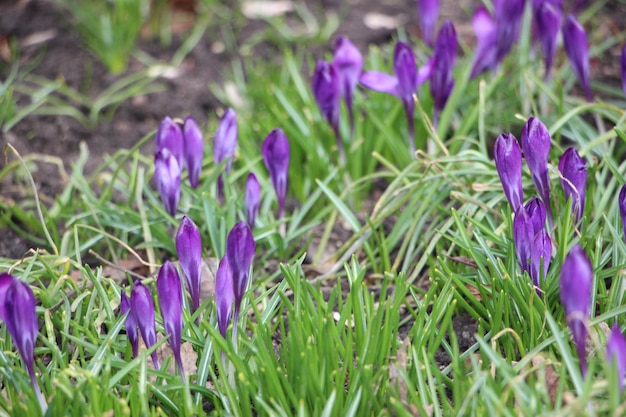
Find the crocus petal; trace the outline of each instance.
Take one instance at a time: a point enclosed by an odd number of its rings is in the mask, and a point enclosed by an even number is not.
[[[572,333],[573,338],[578,354],[583,375],[585,377],[587,368],[585,354],[585,343],[587,332],[587,324],[590,313],[592,295],[591,293],[593,282],[593,271],[591,263],[583,249],[577,243],[570,251],[566,257],[561,269],[560,278],[560,298],[564,307],[566,319]]]
[[[225,159],[228,161],[226,165],[225,171],[230,172],[231,167],[237,144],[238,139],[237,117],[235,111],[231,108],[229,108],[222,117],[216,130],[214,141],[214,160],[216,165],[221,163]]]
[[[268,170],[274,188],[276,193],[279,205],[279,218],[282,218],[284,214],[284,206],[286,197],[289,166],[290,152],[289,142],[286,136],[282,130],[278,128],[271,131],[264,142],[262,152],[265,165]]]
[[[522,271],[530,272],[530,267],[531,249],[534,236],[533,231],[533,224],[524,206],[522,204],[516,212],[514,217],[513,228],[514,241],[519,264],[520,264]]]
[[[494,0],[494,19],[496,23],[496,60],[500,62],[508,55],[513,45],[518,40],[524,10],[525,0]]]
[[[202,167],[204,152],[203,136],[199,127],[193,118],[187,117],[185,120],[183,129],[185,156],[186,163],[189,173],[190,184],[193,189],[197,188]]]
[[[189,292],[192,302],[192,312],[194,312],[199,308],[200,302],[200,297],[202,262],[202,244],[200,232],[195,223],[189,217],[184,216],[177,231],[176,240],[176,246],[177,252],[187,288]]]
[[[561,25],[562,14],[560,8],[548,1],[543,1],[535,13],[535,20],[542,51],[544,56],[546,78],[548,77],[552,66],[553,60],[556,50],[558,32]]]
[[[181,169],[174,155],[166,149],[162,149],[155,154],[155,166],[154,179],[162,201],[166,210],[171,216],[175,216],[177,210],[180,197]]]
[[[618,205],[622,222],[624,235],[624,236],[626,240],[626,184],[624,185],[623,185],[620,191],[618,198]]]
[[[156,143],[155,154],[162,150],[166,149],[174,155],[181,169],[184,167],[185,157],[183,134],[180,126],[169,117],[165,117],[160,124],[155,137],[155,145]]]
[[[338,132],[340,111],[339,107],[340,101],[339,79],[333,66],[329,62],[321,60],[316,65],[312,79],[312,88],[314,96],[323,116],[332,127],[335,132]]]
[[[260,203],[261,189],[258,180],[254,173],[249,173],[246,182],[246,187],[244,199],[244,207],[245,205],[247,223],[251,230],[254,228],[255,221],[259,208]]]
[[[398,94],[404,102],[408,100],[413,101],[413,95],[416,93],[418,76],[417,73],[417,67],[415,57],[411,48],[409,45],[403,42],[399,41],[396,45],[394,52],[394,71],[398,82],[397,86]]]
[[[534,285],[538,288],[542,288],[543,287],[542,283],[545,281],[550,263],[552,254],[552,243],[548,233],[545,229],[541,229],[534,237],[531,247],[531,256],[530,275]],[[540,268],[543,261],[543,269]]]
[[[551,219],[550,195],[550,190],[548,170],[548,159],[551,145],[549,132],[545,125],[537,118],[530,117],[522,129],[521,138],[522,147],[526,161],[530,169],[533,181],[544,203],[548,218]]]
[[[545,229],[546,217],[546,212],[545,207],[541,199],[536,196],[534,196],[525,204],[525,208],[530,218],[533,225],[533,235],[535,235],[541,231]]]
[[[340,94],[345,100],[349,115],[351,132],[353,133],[354,129],[353,97],[362,71],[363,63],[363,59],[359,49],[346,38],[340,37],[336,40],[333,57],[333,65],[337,71],[337,75],[339,80]]]
[[[129,313],[126,318],[125,325],[127,337],[131,345],[133,358],[137,357],[139,348],[138,341],[137,324],[135,316],[131,310],[131,303],[129,298],[123,289],[121,292],[121,300],[120,309],[122,315]]]
[[[255,242],[251,230],[245,222],[239,222],[230,231],[227,238],[227,248],[226,252],[228,259],[228,263],[232,272],[233,282],[233,290],[235,302],[235,316],[238,316],[239,311],[244,294],[248,285],[250,268],[256,249]]]
[[[6,295],[8,289],[11,283],[15,278],[7,273],[2,273],[0,276],[0,320],[6,321],[5,305]]]
[[[617,323],[614,323],[611,333],[607,342],[607,358],[608,362],[617,369],[617,372],[620,390],[623,391],[624,387],[624,379],[626,372],[626,340]]]
[[[486,8],[482,6],[477,9],[472,18],[472,22],[477,41],[476,51],[474,56],[470,78],[474,78],[484,72],[495,69],[498,63],[496,55],[496,24]]]
[[[501,134],[496,140],[494,149],[495,163],[504,191],[513,211],[515,213],[522,204],[523,200],[522,173],[522,160],[521,151],[517,140],[513,134],[509,133],[507,134]]]
[[[453,73],[452,73],[457,52],[458,44],[456,32],[454,26],[450,20],[447,20],[438,33],[434,49],[434,61],[432,75],[430,81],[430,89],[434,102],[435,109],[439,112],[443,109],[453,88],[454,82]]]
[[[156,331],[154,305],[149,289],[139,281],[135,281],[131,293],[131,311],[134,316],[145,344],[148,349],[156,343]],[[155,369],[159,369],[160,367],[156,351],[151,354]]]
[[[417,3],[419,22],[421,33],[425,44],[432,47],[433,45],[435,30],[440,8],[439,0],[418,0]]]
[[[573,70],[586,95],[588,101],[593,101],[593,96],[590,85],[589,56],[589,47],[586,33],[584,29],[573,15],[569,15],[562,29],[565,50]]]
[[[577,222],[579,222],[584,211],[585,199],[585,190],[587,175],[587,168],[586,161],[580,156],[575,148],[569,147],[564,153],[560,159],[559,164],[559,170],[562,175],[561,184],[565,193],[566,199],[572,198],[572,209]]]
[[[398,82],[397,78],[392,75],[376,71],[369,71],[364,73],[360,77],[359,82],[365,87],[375,91],[382,92],[398,96]]]
[[[232,313],[232,308],[234,300],[233,277],[231,269],[228,260],[228,256],[224,256],[220,262],[216,274],[216,287],[215,292],[216,312],[218,328],[222,336],[226,337],[227,330]]]
[[[626,96],[626,43],[625,43],[622,49],[621,58],[621,73],[622,85],[625,96]]]
[[[172,262],[166,261],[162,266],[159,271],[156,283],[157,291],[161,313],[166,334],[169,338],[168,341],[175,357],[179,370],[182,379],[185,379],[180,349],[181,349],[182,325],[182,293],[180,277]]]

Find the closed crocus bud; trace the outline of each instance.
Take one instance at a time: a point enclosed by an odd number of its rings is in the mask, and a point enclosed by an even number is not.
[[[587,323],[590,315],[591,301],[592,297],[591,293],[593,281],[593,272],[591,263],[583,249],[577,243],[567,255],[561,269],[560,278],[560,298],[564,307],[567,323],[571,331],[580,361],[583,376],[585,376],[587,368],[585,353],[585,344],[587,333]]]
[[[435,124],[437,124],[438,116],[443,109],[453,89],[454,85],[453,69],[458,47],[457,35],[454,26],[450,20],[447,20],[439,31],[434,48],[434,59],[433,70],[430,81],[430,89],[434,102],[435,115],[434,116]]]
[[[622,49],[621,58],[621,71],[622,85],[625,96],[626,96],[626,43],[625,43]]]
[[[312,88],[314,96],[323,116],[331,126],[335,135],[340,155],[341,163],[345,162],[345,154],[339,128],[340,100],[339,80],[334,67],[326,61],[320,60],[317,64],[314,71],[312,79]]]
[[[202,244],[200,232],[195,223],[189,217],[184,216],[177,231],[176,238],[176,249],[183,272],[187,289],[189,292],[192,302],[192,313],[198,309],[200,304],[200,294],[202,270]]]
[[[173,154],[168,149],[160,149],[155,156],[155,168],[154,179],[162,201],[167,212],[172,216],[176,214],[180,197],[181,185],[181,168]]]
[[[228,258],[228,263],[232,272],[234,300],[234,309],[235,319],[239,318],[238,317],[243,297],[248,285],[251,264],[256,250],[256,245],[251,230],[245,222],[239,222],[230,231],[227,238],[227,247],[226,254]]]
[[[560,159],[559,164],[559,170],[562,175],[561,184],[567,199],[572,199],[572,210],[575,215],[576,222],[579,222],[584,211],[585,199],[585,190],[587,175],[587,167],[586,162],[578,153],[574,147],[570,147],[564,153]]]
[[[545,207],[541,199],[534,195],[524,206],[533,226],[533,235],[535,235],[541,231],[545,229],[546,218],[546,214]]]
[[[202,167],[204,152],[204,145],[202,132],[196,122],[192,117],[186,117],[183,128],[184,146],[186,164],[189,172],[189,180],[192,188],[197,188]]]
[[[549,221],[551,222],[550,191],[548,168],[548,159],[551,145],[549,132],[545,125],[538,118],[530,117],[522,129],[521,138],[522,147],[526,161],[530,169],[533,181],[545,206]]]
[[[620,393],[624,388],[624,379],[626,372],[626,340],[617,323],[614,323],[611,333],[607,342],[607,360],[612,366],[616,368],[619,383]]]
[[[589,57],[589,47],[586,33],[584,29],[573,15],[569,15],[562,29],[565,50],[573,70],[580,84],[584,91],[588,101],[593,101],[593,95],[591,91],[590,82]]]
[[[214,161],[217,166],[224,160],[227,160],[225,167],[225,172],[229,173],[231,168],[238,140],[238,136],[237,119],[235,111],[231,108],[229,108],[222,117],[216,131],[214,141]],[[223,197],[223,177],[221,174],[218,178],[218,200],[222,201]]]
[[[161,150],[166,149],[174,155],[181,169],[184,167],[185,159],[185,154],[183,136],[180,126],[169,117],[165,117],[160,124],[156,134],[155,141],[156,146],[155,153],[157,153]]]
[[[246,213],[246,217],[247,223],[251,230],[253,230],[255,222],[256,217],[258,213],[259,207],[260,202],[261,190],[259,183],[255,174],[250,172],[246,181],[246,186],[244,200],[244,204]]]
[[[122,315],[128,313],[126,318],[125,325],[127,337],[131,345],[133,358],[137,357],[138,353],[138,341],[137,324],[135,316],[131,310],[131,305],[130,300],[126,294],[126,293],[123,289],[121,292],[121,298],[120,309]]]
[[[473,15],[472,22],[473,27],[477,40],[477,44],[472,66],[470,77],[473,78],[487,71],[493,70],[497,67],[498,63],[496,52],[496,24],[489,12],[484,6],[480,6]]]
[[[524,206],[522,204],[517,210],[514,217],[513,228],[514,241],[518,260],[523,271],[530,273],[530,266],[531,250],[534,237],[533,228],[533,224]]]
[[[130,302],[131,300],[131,313],[134,315],[145,345],[148,349],[156,343],[156,331],[154,305],[149,289],[139,281],[135,281],[131,293]],[[159,369],[160,367],[156,351],[153,351],[151,356],[156,369]]]
[[[555,4],[549,1],[543,1],[535,12],[535,18],[536,26],[545,64],[545,79],[549,78],[550,73],[556,49],[558,32],[561,25],[562,14],[560,8]]]
[[[538,288],[542,288],[549,268],[552,254],[552,243],[548,233],[545,229],[541,229],[534,237],[531,246],[531,250],[530,275],[534,286]],[[543,263],[543,269],[540,267]]]
[[[495,163],[504,191],[513,211],[516,212],[522,204],[523,200],[522,173],[522,159],[520,147],[518,142],[514,135],[509,134],[501,134],[496,140],[494,150]]]
[[[363,63],[362,55],[356,46],[345,37],[339,37],[336,41],[334,49],[333,60],[333,65],[336,71],[336,74],[339,80],[340,95],[344,98],[348,112],[350,121],[350,127],[351,137],[354,133],[354,124],[353,97],[362,71]]]
[[[624,185],[623,185],[620,191],[618,198],[618,205],[622,222],[624,235],[626,240],[626,184]]]
[[[14,278],[13,276],[7,273],[1,273],[0,276],[0,320],[6,321],[6,315],[4,306],[6,297],[6,292],[8,288],[12,282]]]
[[[417,3],[419,23],[424,43],[430,47],[432,47],[434,42],[435,30],[439,13],[440,5],[439,0],[418,0]]]
[[[290,149],[288,140],[282,129],[278,128],[271,131],[264,142],[262,152],[265,165],[268,170],[277,198],[279,206],[279,218],[284,217],[284,208],[287,190],[288,173],[289,169]]]
[[[228,256],[224,256],[220,261],[216,275],[216,287],[215,292],[216,312],[218,328],[222,336],[225,338],[228,326],[232,313],[232,308],[234,300],[233,283],[233,278],[231,269],[228,260]]]
[[[180,277],[172,262],[166,261],[162,266],[159,271],[156,283],[158,298],[166,334],[169,338],[168,341],[173,353],[182,379],[185,380],[185,375],[181,355],[182,321],[182,293]]]
[[[519,36],[524,9],[525,0],[494,0],[494,19],[496,23],[496,59],[500,62],[508,55],[513,45],[517,40]]]

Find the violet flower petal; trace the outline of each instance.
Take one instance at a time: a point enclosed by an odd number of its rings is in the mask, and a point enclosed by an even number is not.
[[[530,274],[530,267],[531,249],[534,236],[533,231],[533,223],[523,205],[521,205],[515,213],[513,225],[513,234],[517,257],[523,273],[525,271]]]
[[[496,60],[500,62],[508,55],[513,45],[517,40],[519,36],[522,20],[524,12],[525,0],[494,0],[494,19],[496,23]]]
[[[573,15],[569,15],[564,24],[562,30],[565,50],[573,70],[578,80],[584,91],[588,101],[593,101],[593,96],[590,85],[589,54],[589,47],[586,33],[584,29]]]
[[[185,157],[186,163],[189,173],[189,178],[190,184],[193,189],[197,188],[202,167],[204,151],[203,135],[198,125],[192,117],[187,117],[184,123],[183,130]]]
[[[195,223],[189,217],[184,216],[177,231],[176,238],[176,249],[185,280],[186,286],[192,301],[192,313],[196,311],[200,305],[200,294],[202,271],[202,247],[201,234]]]
[[[625,43],[622,49],[621,58],[621,66],[620,64],[621,69],[621,73],[622,85],[625,96],[626,96],[626,43]]]
[[[575,148],[569,147],[563,154],[559,161],[559,170],[562,175],[561,184],[567,199],[572,198],[572,210],[575,215],[576,223],[579,222],[584,211],[585,201],[585,190],[587,175],[587,168],[586,161],[580,156]]]
[[[11,275],[7,273],[1,273],[0,276],[0,320],[6,321],[5,305],[6,295],[8,289],[10,285],[15,278]]]
[[[582,373],[585,377],[587,368],[585,353],[585,344],[587,333],[587,324],[590,314],[592,294],[591,294],[593,282],[593,270],[589,259],[580,245],[576,244],[570,251],[566,257],[561,269],[560,278],[560,298],[564,307],[567,323],[570,328],[580,361]]]
[[[156,331],[154,305],[150,291],[144,284],[139,281],[135,281],[131,293],[131,311],[134,316],[145,344],[148,349],[156,343]],[[156,351],[153,351],[151,355],[155,368],[159,369],[160,367]]]
[[[434,107],[436,114],[440,113],[443,109],[453,89],[454,85],[453,69],[458,47],[457,35],[454,26],[450,20],[447,20],[439,31],[437,36],[433,54],[434,64],[432,75],[430,81],[430,89],[434,102]]]
[[[522,129],[521,138],[521,143],[525,158],[530,170],[533,181],[545,206],[549,221],[551,222],[550,189],[548,170],[548,159],[551,145],[549,132],[545,125],[537,118],[530,117]]]
[[[535,18],[538,35],[545,62],[545,78],[548,78],[549,76],[556,50],[558,33],[561,26],[562,14],[560,8],[556,5],[549,1],[543,1],[535,13]]]
[[[256,245],[251,230],[245,222],[239,222],[230,231],[227,238],[227,247],[226,254],[228,258],[228,263],[232,272],[233,282],[233,290],[235,303],[234,310],[235,317],[238,317],[243,297],[248,285],[251,264],[256,250]]]
[[[613,326],[611,333],[607,342],[607,360],[611,365],[616,367],[618,377],[620,392],[624,390],[624,379],[626,372],[626,341],[616,321]]]
[[[282,129],[278,128],[271,131],[264,142],[262,152],[265,165],[268,170],[277,198],[279,206],[279,218],[284,217],[284,208],[287,190],[288,174],[289,169],[290,151],[289,142]]]
[[[550,265],[552,253],[552,242],[548,233],[543,227],[535,236],[532,241],[531,250],[530,275],[534,285],[538,288],[542,288]],[[543,269],[541,269],[541,264],[543,261]]]
[[[318,61],[312,79],[312,88],[314,96],[323,116],[332,127],[336,140],[340,156],[340,160],[342,164],[345,162],[345,153],[340,131],[339,123],[340,109],[340,92],[339,79],[334,66],[326,61]]]
[[[433,47],[435,32],[440,6],[439,0],[418,0],[417,4],[419,24],[424,43],[430,47]]]
[[[624,185],[623,185],[618,196],[618,205],[622,222],[624,235],[624,236],[626,240],[626,184]]]
[[[166,149],[174,155],[182,171],[185,161],[185,156],[183,134],[180,126],[169,117],[165,117],[160,124],[155,137],[155,145],[156,143],[155,154],[162,150]]]
[[[372,90],[387,93],[399,97],[398,90],[398,81],[396,77],[392,75],[376,71],[369,71],[362,74],[359,80],[362,85]]]
[[[161,313],[166,334],[169,338],[168,340],[176,361],[182,379],[185,380],[185,375],[181,355],[182,321],[182,294],[181,281],[178,273],[175,267],[170,261],[166,261],[160,268],[156,282],[157,292]]]
[[[155,166],[154,179],[162,201],[167,212],[172,216],[176,214],[180,197],[181,187],[181,169],[174,155],[167,149],[160,149],[155,156]]]
[[[477,40],[476,52],[475,52],[470,76],[472,79],[485,72],[495,69],[498,64],[496,53],[496,24],[486,8],[482,6],[475,11],[472,20],[473,27]]]
[[[137,324],[135,316],[131,310],[131,303],[129,298],[124,290],[121,291],[121,299],[120,308],[122,316],[128,312],[125,322],[126,334],[132,349],[132,357],[135,358],[138,356],[139,343],[138,341]]]
[[[535,235],[541,231],[545,229],[546,217],[546,212],[545,207],[541,199],[536,196],[534,196],[525,204],[525,208],[530,218],[533,225],[533,235]]]
[[[507,134],[501,134],[496,140],[494,148],[494,154],[496,167],[506,196],[513,211],[516,212],[522,204],[523,200],[522,171],[522,157],[519,143],[513,134],[509,133]]]
[[[215,292],[216,312],[218,328],[222,336],[225,338],[232,312],[233,303],[235,299],[233,289],[233,275],[228,260],[228,256],[224,256],[220,262],[216,274],[216,288]]]
[[[255,174],[250,172],[246,181],[246,186],[244,199],[244,203],[246,214],[247,223],[251,230],[254,230],[255,220],[259,210],[260,201],[261,193],[261,189],[259,183]]]
[[[339,81],[340,95],[344,98],[348,112],[350,121],[350,127],[351,137],[354,133],[354,123],[353,98],[356,87],[359,82],[359,78],[362,72],[363,60],[361,53],[347,38],[339,37],[336,41],[334,49],[333,60],[333,66],[335,67]]]
[[[224,160],[227,161],[224,169],[226,173],[230,172],[238,140],[237,116],[234,110],[229,108],[222,117],[217,128],[214,139],[214,161],[217,166]],[[217,192],[218,200],[222,202],[223,196],[223,174],[219,175],[217,185]]]

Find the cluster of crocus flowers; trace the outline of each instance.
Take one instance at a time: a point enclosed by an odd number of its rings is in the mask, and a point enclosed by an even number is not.
[[[40,389],[36,376],[34,366],[34,349],[39,331],[36,310],[36,303],[33,293],[28,284],[7,273],[1,273],[0,278],[0,319],[5,323],[9,333],[24,363],[32,383],[35,393],[43,411],[47,409],[47,404]]]
[[[271,181],[276,194],[279,206],[279,217],[281,220],[284,216],[284,211],[286,195],[290,156],[290,148],[288,139],[282,129],[278,128],[271,131],[264,141],[262,152],[265,165],[270,175]]]
[[[180,198],[182,168],[188,167],[190,185],[194,188],[198,187],[203,158],[204,148],[202,132],[193,118],[187,117],[184,122],[182,129],[176,122],[167,116],[160,124],[155,137],[155,165],[154,180],[166,210],[171,216],[175,216]]]
[[[217,128],[214,139],[214,159],[216,166],[225,161],[224,171],[226,175],[230,172],[238,141],[238,132],[236,111],[229,107],[222,117]],[[219,202],[223,201],[224,174],[220,174],[217,181],[217,196]]]
[[[567,55],[573,70],[583,90],[588,101],[593,101],[593,96],[590,84],[589,55],[589,47],[586,32],[582,26],[573,15],[569,15],[564,24],[562,30],[564,46]]]

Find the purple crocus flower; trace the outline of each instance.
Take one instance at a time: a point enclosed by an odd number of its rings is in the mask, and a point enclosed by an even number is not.
[[[544,124],[538,118],[530,117],[522,129],[521,138],[522,147],[526,161],[530,169],[533,181],[545,206],[549,221],[551,224],[550,190],[548,170],[548,159],[551,145],[549,132]]]
[[[227,160],[224,170],[229,174],[237,145],[238,138],[237,117],[235,111],[229,107],[222,117],[216,131],[214,141],[214,160],[216,165],[219,165],[223,160]],[[223,201],[223,176],[220,174],[217,185],[218,189],[218,200]]]
[[[131,293],[130,302],[131,300],[131,313],[134,315],[145,345],[148,349],[156,343],[156,331],[154,306],[150,290],[144,284],[139,281],[135,281]],[[159,369],[160,367],[156,351],[153,351],[151,356],[156,369]]]
[[[183,272],[187,289],[190,295],[192,303],[192,313],[196,311],[200,305],[200,293],[202,272],[202,244],[200,232],[195,223],[189,217],[184,216],[177,231],[176,238],[176,249]]]
[[[183,127],[184,147],[186,165],[189,172],[189,178],[190,184],[193,189],[197,188],[203,161],[204,151],[203,135],[198,125],[192,117],[186,117]]]
[[[583,376],[586,375],[587,367],[585,355],[585,344],[587,333],[587,323],[590,313],[592,295],[593,273],[591,263],[583,249],[577,243],[570,251],[566,257],[561,269],[560,278],[560,298],[564,307],[567,323],[571,331],[580,361]]]
[[[287,184],[289,167],[290,153],[289,142],[282,129],[278,128],[271,131],[264,142],[262,152],[265,165],[268,170],[277,198],[279,206],[279,218],[284,217],[284,208],[287,190]]]
[[[611,333],[607,342],[607,361],[614,366],[617,370],[620,392],[624,390],[624,379],[626,372],[626,341],[616,321],[612,328]]]
[[[513,134],[509,133],[507,134],[501,134],[496,140],[494,148],[494,154],[496,167],[506,196],[511,206],[513,212],[517,212],[518,208],[522,205],[523,199],[522,174],[522,158],[519,143]]]
[[[33,293],[28,284],[8,274],[5,273],[0,275],[0,299],[3,300],[2,311],[2,318],[5,322],[8,330],[29,374],[32,384],[41,407],[43,411],[48,407],[39,386],[36,376],[34,366],[34,349],[39,331],[36,310],[36,302]]]
[[[181,167],[177,161],[176,157],[167,149],[160,149],[155,156],[155,166],[154,179],[162,201],[167,212],[172,216],[176,214],[180,197],[181,185]]]
[[[420,28],[424,42],[428,47],[433,47],[435,31],[440,8],[440,4],[439,0],[418,0],[417,4],[419,23]]]
[[[166,149],[174,155],[178,163],[181,170],[183,169],[185,161],[185,154],[183,136],[180,126],[169,117],[165,117],[160,124],[155,137],[155,154],[162,150]]]
[[[533,226],[533,235],[535,235],[541,231],[545,229],[546,217],[546,212],[545,207],[541,199],[534,195],[524,206]]]
[[[438,33],[435,45],[433,58],[434,60],[433,69],[430,81],[430,89],[434,102],[434,124],[437,125],[440,112],[442,111],[453,89],[454,85],[453,69],[458,47],[457,35],[454,26],[450,20],[446,20]]]
[[[255,174],[250,172],[246,181],[246,186],[244,199],[244,203],[246,214],[247,223],[251,230],[254,228],[255,220],[259,210],[261,191],[259,183]]]
[[[625,43],[622,49],[621,58],[621,73],[622,85],[625,96],[626,96],[626,43]]]
[[[216,312],[218,328],[222,336],[225,338],[228,326],[232,313],[232,308],[234,300],[233,283],[233,275],[228,260],[228,256],[224,256],[220,261],[216,275],[216,288],[215,292]]]
[[[589,102],[593,101],[593,96],[590,85],[589,54],[589,47],[586,33],[584,29],[573,15],[569,15],[566,20],[562,30],[565,50],[573,70],[577,78],[585,93],[586,97]]]
[[[403,42],[397,42],[394,52],[394,68],[395,76],[375,71],[370,71],[362,74],[360,81],[364,86],[373,90],[388,93],[397,96],[402,100],[407,118],[409,135],[409,142],[411,153],[413,156],[415,152],[414,123],[413,117],[415,106],[414,96],[417,88],[431,76],[434,63],[432,59],[426,64],[418,70],[415,61],[415,57],[409,45]]]
[[[139,347],[138,343],[137,322],[135,316],[131,310],[131,303],[129,298],[123,289],[121,292],[121,300],[120,309],[122,315],[128,313],[126,318],[125,325],[127,337],[131,345],[133,358],[137,357]]]
[[[494,19],[496,23],[496,39],[495,43],[496,49],[496,59],[499,63],[507,56],[513,45],[517,40],[519,36],[525,4],[525,0],[494,0]]]
[[[314,96],[323,116],[331,126],[335,135],[336,140],[340,156],[340,160],[342,164],[345,162],[345,153],[342,141],[339,127],[340,105],[340,92],[339,79],[336,71],[333,65],[326,61],[318,61],[313,74],[312,81],[312,88]]]
[[[624,185],[623,185],[620,191],[618,198],[618,205],[622,222],[624,235],[626,240],[626,184]]]
[[[472,18],[472,24],[477,40],[477,46],[473,61],[470,77],[473,78],[487,71],[493,70],[497,67],[498,63],[496,51],[496,24],[489,12],[484,6],[480,6],[475,12]]]
[[[585,201],[585,190],[587,175],[587,168],[586,161],[580,156],[575,148],[569,147],[563,154],[559,162],[559,170],[562,174],[561,183],[567,200],[572,197],[572,209],[575,214],[576,222],[579,222],[584,211]]]
[[[333,58],[333,63],[339,82],[340,94],[345,101],[349,116],[351,138],[354,134],[354,126],[353,97],[362,71],[363,63],[363,59],[359,49],[346,38],[342,37],[338,37],[335,43]]]
[[[255,242],[251,230],[245,222],[239,222],[230,231],[227,238],[227,247],[226,254],[228,258],[228,263],[232,272],[234,303],[234,318],[236,323],[238,318],[242,300],[248,285],[251,265],[256,249]]]
[[[544,57],[545,67],[545,78],[548,79],[556,50],[558,33],[561,26],[562,14],[560,7],[550,1],[543,1],[538,7],[535,12],[535,19],[538,36]]]
[[[531,245],[530,256],[530,275],[534,286],[538,288],[543,287],[542,282],[545,281],[551,260],[552,252],[552,242],[548,233],[543,227],[534,237]],[[540,268],[543,261],[543,269]]]
[[[182,291],[180,277],[172,262],[166,261],[161,267],[159,271],[156,283],[157,291],[161,313],[166,334],[169,338],[168,341],[172,350],[182,379],[185,380],[185,375],[181,355],[182,321]]]
[[[524,206],[522,204],[515,213],[513,224],[513,233],[517,256],[522,272],[527,271],[530,275],[530,267],[531,251],[534,237],[533,228],[533,223]]]

